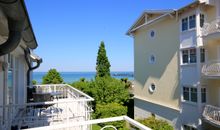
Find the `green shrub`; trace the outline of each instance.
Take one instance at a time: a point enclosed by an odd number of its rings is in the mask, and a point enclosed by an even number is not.
[[[37,81],[36,80],[32,80],[32,85],[36,85],[37,83]]]
[[[130,99],[129,92],[125,87],[123,83],[121,81],[114,78],[108,77],[96,77],[95,81],[92,82],[92,87],[94,91],[93,90],[93,95],[92,95],[95,99],[98,104],[112,103],[112,102],[116,103],[123,104],[129,101],[129,97]]]
[[[154,130],[174,130],[174,128],[167,122],[163,120],[159,120],[157,119],[153,116],[145,119],[140,120],[136,120],[141,123]]]
[[[117,103],[109,103],[107,104],[97,104],[96,107],[95,113],[93,113],[93,118],[99,119],[102,118],[106,118],[119,116],[126,115],[127,111],[127,107],[119,104]],[[115,126],[117,128],[123,128],[125,124],[124,125],[124,121],[116,121],[118,122],[114,122],[108,123],[100,124],[100,126],[111,125]]]

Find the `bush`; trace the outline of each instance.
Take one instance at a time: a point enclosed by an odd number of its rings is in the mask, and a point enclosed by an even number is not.
[[[86,81],[85,78],[81,78],[80,80],[72,83],[71,86],[73,86],[73,87],[78,89],[91,96],[93,95],[92,92],[92,90],[90,86],[91,86],[91,82],[90,81]]]
[[[129,92],[125,87],[123,83],[121,81],[114,78],[108,77],[96,77],[95,81],[92,82],[91,87],[94,91],[93,90],[93,95],[92,95],[95,99],[97,104],[113,103],[111,102],[122,104],[122,105],[129,101],[129,97],[130,99]]]
[[[102,118],[114,117],[119,116],[126,115],[127,111],[127,107],[124,106],[120,104],[116,103],[110,103],[106,104],[97,104],[96,107],[95,113],[93,113],[93,118],[99,119]],[[118,122],[114,122],[108,123],[100,124],[100,126],[111,125],[115,126],[117,128],[123,128],[125,124],[124,123],[123,121],[116,121]]]
[[[32,80],[32,85],[36,85],[37,83],[37,81],[36,80]]]
[[[157,119],[153,116],[142,120],[136,120],[139,122],[154,130],[174,130],[174,128],[167,122],[163,120],[159,120]]]

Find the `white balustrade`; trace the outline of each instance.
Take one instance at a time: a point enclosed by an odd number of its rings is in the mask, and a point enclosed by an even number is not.
[[[36,94],[51,94],[51,96],[55,96],[56,97],[51,100],[38,102],[34,102],[23,104],[12,104],[1,106],[0,107],[0,115],[5,115],[4,117],[0,116],[0,129],[10,129],[12,125],[13,126],[18,126],[18,128],[26,127],[31,128],[45,126],[51,126],[59,124],[75,122],[82,121],[86,121],[90,119],[90,115],[92,111],[92,108],[88,105],[90,101],[93,101],[94,99],[82,92],[76,89],[69,85],[65,84],[54,84],[52,85],[38,85],[34,86],[36,89]],[[3,114],[6,113],[7,115]]]
[[[204,66],[203,64],[202,70],[202,74],[206,76],[209,76],[216,77],[220,76],[220,61],[212,61],[208,63],[207,62]]]
[[[203,116],[206,121],[220,128],[220,108],[218,107],[213,106],[209,105],[206,105],[203,112]]]
[[[206,36],[213,33],[220,32],[220,19],[217,19],[215,20],[210,23],[204,23],[204,25],[202,29],[201,29],[203,37],[204,36]]]

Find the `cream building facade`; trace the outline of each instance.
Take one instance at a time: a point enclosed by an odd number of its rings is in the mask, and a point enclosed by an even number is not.
[[[203,129],[207,130],[214,129],[220,129],[220,76],[220,42],[219,44],[220,37],[220,0],[198,0],[178,10],[146,10],[126,33],[134,38],[134,67],[135,87],[134,91],[135,95],[134,104],[135,118],[145,118],[153,115],[159,118],[164,119],[171,123],[177,129],[188,130]]]

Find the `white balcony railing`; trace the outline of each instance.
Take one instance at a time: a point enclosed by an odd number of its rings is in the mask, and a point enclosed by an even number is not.
[[[202,29],[201,28],[202,32],[202,36],[208,36],[208,35],[213,33],[220,32],[220,19],[219,18],[215,20],[210,23],[204,23],[204,25]]]
[[[71,124],[62,124],[54,126],[38,127],[39,128],[27,129],[30,130],[46,130],[44,129],[53,130],[83,130],[87,130],[87,127],[84,126],[90,126],[96,124],[113,122],[122,121],[126,121],[130,126],[129,130],[130,129],[135,130],[139,129],[142,130],[151,130],[151,129],[136,121],[126,116],[120,116],[118,117],[113,117],[109,118],[99,119],[92,120],[79,122],[75,122]],[[114,126],[111,125],[107,125],[103,127],[99,130],[106,130],[104,129],[109,128],[113,130],[117,130],[118,129]],[[88,130],[92,130],[90,127]]]
[[[203,65],[202,70],[201,70],[203,75],[210,77],[219,77],[220,75],[220,61],[213,61],[209,62]]]
[[[55,85],[38,85],[33,87],[36,87],[36,92],[34,98],[40,98],[38,99],[34,99],[35,102],[28,103],[24,104],[12,104],[0,106],[0,129],[10,129],[11,127],[24,128],[31,128],[47,126],[52,126],[60,124],[64,124],[73,122],[86,121],[90,119],[90,114],[92,111],[91,107],[88,105],[90,101],[93,101],[93,98],[78,90],[68,85],[64,84],[59,84]],[[46,98],[41,98],[43,97],[49,97],[47,101]],[[85,128],[90,126],[84,126]],[[48,94],[52,95],[46,96]]]
[[[220,129],[220,108],[218,107],[213,106],[209,105],[206,105],[203,112],[203,116],[205,120],[206,121],[214,125],[215,126],[219,127]]]

